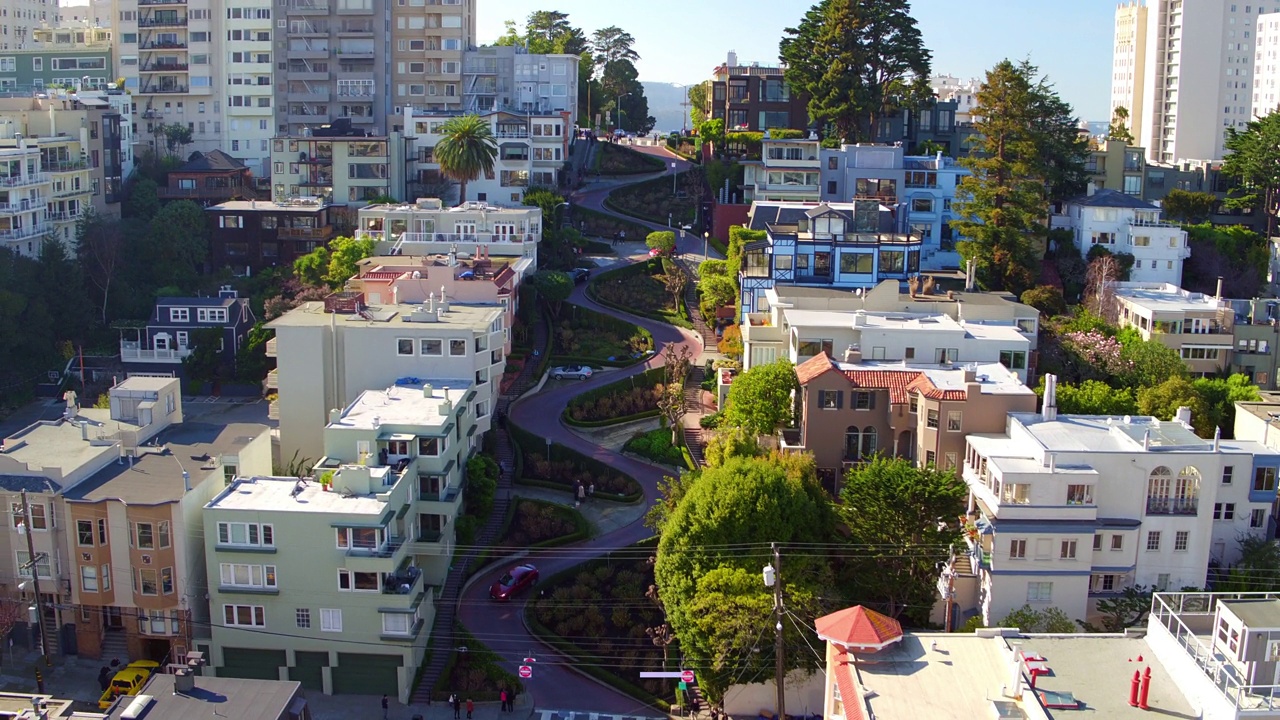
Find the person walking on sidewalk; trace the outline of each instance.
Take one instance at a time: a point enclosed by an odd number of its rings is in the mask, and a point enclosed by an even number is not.
[[[452,706],[454,720],[460,720],[460,702],[456,693],[450,695],[448,702]]]
[[[383,720],[389,720],[389,700],[388,695],[384,694],[381,700],[381,704],[383,715]]]
[[[467,720],[472,720],[474,709],[474,702],[469,696],[466,701],[466,714]]]
[[[500,691],[501,712],[507,712],[508,708],[508,693],[505,687]]]

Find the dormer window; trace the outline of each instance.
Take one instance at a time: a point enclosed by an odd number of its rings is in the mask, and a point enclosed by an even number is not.
[[[198,308],[197,318],[199,322],[222,323],[226,323],[228,316],[226,308]]]
[[[185,323],[190,321],[188,308],[169,308],[169,316],[170,322],[181,322]]]

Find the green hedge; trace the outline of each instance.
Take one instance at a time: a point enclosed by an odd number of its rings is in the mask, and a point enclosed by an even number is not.
[[[599,255],[610,255],[614,254],[613,246],[610,243],[596,240],[587,240],[583,249],[585,253]]]
[[[596,366],[592,369],[600,369],[605,367],[624,368],[646,361],[653,355],[650,353],[638,358],[628,358],[621,360],[606,360],[593,357],[555,354],[552,358],[551,366],[558,366],[578,364]]]
[[[584,428],[598,428],[605,427],[652,418],[660,416],[660,410],[656,410],[647,411],[617,418],[608,420],[596,421],[577,421],[570,417],[566,414],[562,414],[562,420],[567,424],[575,427]]]
[[[671,429],[667,427],[660,427],[656,429],[642,433],[638,433],[627,441],[623,448],[624,452],[629,452],[659,464],[677,467],[683,463],[683,454],[679,446],[671,442]],[[687,465],[686,469],[694,469]]]
[[[666,262],[674,262],[667,258],[651,258],[644,261],[609,270],[592,277],[587,285],[586,292],[587,296],[596,303],[606,307],[637,316],[687,329],[694,329],[683,296],[678,308],[679,315],[643,312],[635,308],[621,306],[600,297],[596,284],[608,280],[617,280],[639,275],[654,275],[666,269]]]
[[[573,398],[562,413],[562,419],[568,424],[580,427],[600,427],[658,415],[657,409],[607,420],[591,421],[580,421],[572,419],[570,411],[619,391],[637,388],[652,388],[663,381],[665,375],[663,367],[657,367],[645,371],[637,375],[630,376],[578,395]]]
[[[617,231],[624,230],[630,240],[642,241],[651,230],[645,226],[626,218],[622,218],[606,213],[583,207],[575,207],[574,212],[575,221],[580,223],[579,228],[584,234],[597,236],[611,241]]]
[[[590,536],[591,526],[583,514],[574,508],[549,501],[533,498],[523,498],[516,496],[513,503],[513,507],[520,502],[529,502],[544,506],[549,506],[568,514],[576,529],[572,533],[531,544],[528,548],[546,548],[564,545],[586,539]]]
[[[593,170],[604,176],[612,176],[646,174],[665,171],[666,163],[657,157],[644,153],[639,152],[629,147],[616,144],[617,143],[597,143],[597,151],[594,157]],[[614,155],[612,167],[605,167],[605,155]]]
[[[511,687],[518,694],[524,691],[523,683],[514,675],[502,669],[499,664],[501,658],[473,636],[469,634],[461,624],[455,622],[454,633],[454,647],[464,646],[468,648],[467,661],[472,668],[481,670],[485,677],[485,688],[466,690],[452,687],[451,679],[452,673],[458,661],[459,653],[451,648],[449,658],[432,692],[432,700],[445,701],[452,692],[459,689],[462,701],[469,697],[476,702],[491,702],[499,699],[502,686]]]
[[[617,367],[627,367],[647,358],[653,353],[645,354],[638,358],[628,355],[621,357],[614,355],[614,360],[594,355],[560,352],[556,347],[555,336],[560,324],[567,321],[571,326],[578,325],[574,332],[584,329],[596,329],[605,331],[621,338],[628,338],[638,336],[645,340],[650,351],[656,347],[651,331],[632,322],[603,313],[587,307],[566,302],[562,306],[559,318],[548,325],[550,336],[550,353],[564,362]]]
[[[617,493],[598,487],[593,497],[625,503],[635,502],[643,498],[643,490],[634,478],[604,463],[558,443],[551,443],[551,459],[556,462],[571,461],[579,472],[589,473],[592,477],[619,477],[627,491]],[[546,440],[508,421],[508,430],[518,457],[527,454],[545,455],[547,449]],[[571,481],[548,478],[524,477],[524,471],[527,464],[522,457],[519,463],[522,472],[517,478],[517,483],[557,490],[572,494],[573,486]]]
[[[700,199],[690,196],[682,198],[672,195],[673,180],[669,175],[664,175],[617,188],[603,199],[605,209],[629,217],[664,226],[668,224],[668,213],[672,214],[670,222],[676,225],[693,224],[697,218]],[[684,183],[688,170],[677,172],[675,183],[676,187]]]

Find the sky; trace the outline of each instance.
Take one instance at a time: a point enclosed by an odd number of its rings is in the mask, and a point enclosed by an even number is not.
[[[1108,120],[1115,0],[914,0],[911,4],[927,47],[933,51],[933,72],[977,79],[1001,59],[1029,59],[1042,70],[1083,120]],[[477,43],[490,44],[503,33],[505,20],[523,21],[534,10],[556,9],[569,15],[570,22],[590,36],[594,30],[614,24],[635,36],[640,81],[692,84],[706,80],[715,66],[725,61],[727,52],[736,50],[740,63],[776,64],[778,44],[786,27],[794,27],[814,0],[650,0],[640,3],[599,0],[477,0]]]

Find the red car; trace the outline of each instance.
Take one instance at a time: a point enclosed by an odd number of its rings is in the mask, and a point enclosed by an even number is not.
[[[489,593],[491,598],[497,600],[508,600],[517,593],[536,584],[540,574],[533,564],[524,564],[514,567],[497,581],[491,585]]]

